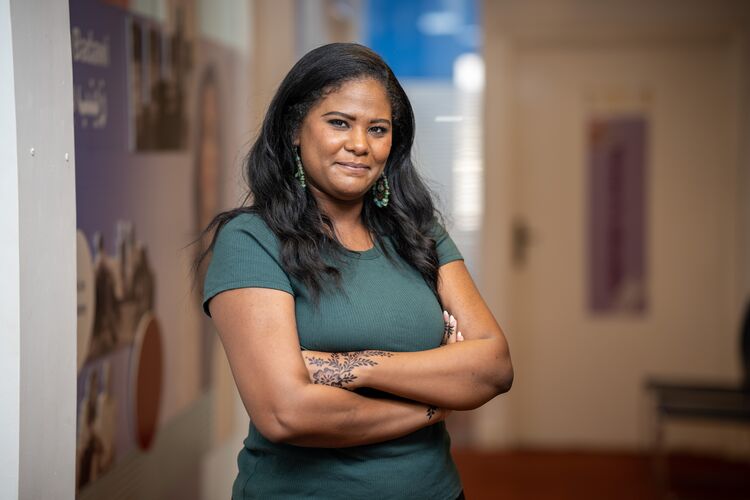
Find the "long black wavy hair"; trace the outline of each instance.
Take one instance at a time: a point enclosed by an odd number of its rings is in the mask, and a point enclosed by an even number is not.
[[[210,244],[195,259],[196,270],[212,250],[221,227],[240,213],[254,213],[260,216],[280,240],[282,266],[286,272],[306,285],[316,301],[322,291],[332,282],[340,283],[340,272],[336,266],[324,261],[323,256],[342,256],[344,248],[336,238],[331,219],[319,209],[316,198],[295,179],[294,137],[310,109],[323,98],[349,81],[371,78],[383,84],[390,101],[392,116],[392,146],[384,171],[391,189],[388,207],[378,208],[373,202],[371,190],[367,192],[363,205],[362,222],[374,235],[377,244],[389,255],[383,239],[388,236],[399,255],[421,273],[429,287],[437,296],[438,262],[435,240],[435,222],[441,220],[430,193],[418,174],[411,160],[411,150],[414,139],[415,120],[409,99],[390,68],[381,57],[367,47],[352,43],[333,43],[316,48],[305,55],[294,65],[281,83],[267,110],[260,132],[245,161],[244,168],[249,190],[243,206],[217,215],[201,234],[199,241],[211,233]]]

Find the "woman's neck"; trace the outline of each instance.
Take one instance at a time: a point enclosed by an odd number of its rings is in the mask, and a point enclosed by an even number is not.
[[[373,241],[369,231],[366,227],[362,220],[363,199],[350,201],[332,200],[322,196],[316,196],[316,200],[321,211],[330,218],[333,224],[336,238],[347,249],[358,251],[366,250],[372,247]]]
[[[320,210],[330,218],[336,225],[347,226],[352,226],[357,224],[361,224],[361,216],[363,204],[363,199],[349,200],[342,200],[334,199],[312,186],[311,185],[310,190],[315,199]]]

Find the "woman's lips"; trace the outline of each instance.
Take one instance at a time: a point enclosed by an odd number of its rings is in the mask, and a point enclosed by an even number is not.
[[[347,170],[351,172],[358,173],[365,173],[370,170],[370,166],[365,164],[358,163],[344,162],[337,162],[337,164],[343,167]]]
[[[369,165],[365,164],[349,162],[336,162],[341,165],[353,168],[357,168],[370,169]]]

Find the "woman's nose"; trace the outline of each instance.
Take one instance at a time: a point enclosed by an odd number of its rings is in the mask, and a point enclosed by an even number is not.
[[[348,151],[353,153],[358,156],[364,155],[368,152],[367,133],[363,130],[359,130],[359,128],[355,127],[349,133],[345,147]]]

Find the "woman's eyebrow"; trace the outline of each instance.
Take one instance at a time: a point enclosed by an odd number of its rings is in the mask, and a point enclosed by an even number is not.
[[[341,112],[337,111],[331,111],[321,115],[323,117],[333,115],[340,116],[347,119],[351,121],[356,121],[356,117],[353,116],[346,113]],[[391,121],[387,119],[383,118],[377,118],[370,120],[370,123],[385,123],[391,126]]]

